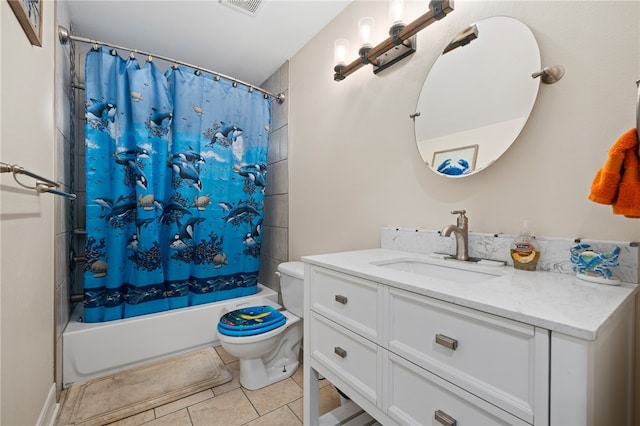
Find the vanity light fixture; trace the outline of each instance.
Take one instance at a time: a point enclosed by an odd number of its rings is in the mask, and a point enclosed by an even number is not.
[[[374,74],[380,72],[393,64],[414,53],[416,48],[416,34],[423,29],[435,22],[443,18],[454,9],[453,0],[431,0],[428,5],[430,10],[407,25],[402,21],[404,8],[403,0],[391,0],[389,11],[392,25],[389,31],[390,37],[375,46],[371,46],[371,36],[373,28],[373,18],[362,18],[358,25],[362,46],[359,51],[359,58],[347,64],[339,62],[337,48],[344,48],[344,42],[334,44],[335,73],[334,80],[339,82],[366,64],[372,64]],[[367,35],[368,30],[368,43],[362,35]]]

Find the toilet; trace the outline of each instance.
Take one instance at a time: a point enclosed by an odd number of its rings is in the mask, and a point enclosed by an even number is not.
[[[302,318],[303,312],[303,300],[304,264],[298,261],[279,263],[277,273],[280,277],[280,283],[282,299],[285,310],[279,311],[269,306],[251,306],[224,313],[218,323],[218,335],[220,343],[227,352],[239,359],[241,385],[250,390],[256,390],[291,376],[300,364],[299,355],[303,334]]]

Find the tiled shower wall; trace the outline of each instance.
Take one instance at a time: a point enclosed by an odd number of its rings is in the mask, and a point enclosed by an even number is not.
[[[68,192],[74,192],[74,186],[75,177],[73,173],[75,160],[74,156],[76,124],[75,117],[76,94],[72,88],[75,49],[72,44],[64,45],[57,43],[55,47],[55,115],[56,121],[55,180],[63,184],[62,190]],[[63,197],[55,197],[55,219],[54,223],[55,241],[55,274],[54,278],[55,294],[54,310],[55,314],[55,381],[57,388],[58,398],[62,387],[62,334],[68,322],[70,307],[70,296],[72,283],[69,267],[69,255],[73,242],[73,220],[78,201],[71,201]],[[56,26],[61,25],[70,29],[69,17],[65,2],[56,2]]]
[[[72,107],[74,111],[73,116],[75,144],[75,148],[72,155],[74,164],[73,171],[75,185],[74,190],[77,196],[73,211],[73,222],[72,249],[75,256],[81,258],[84,254],[85,238],[86,234],[85,227],[85,214],[86,196],[85,173],[85,120],[84,116],[85,102],[84,83],[84,64],[85,54],[91,46],[77,42],[74,46],[75,53],[72,62],[72,80],[76,86],[74,103]],[[84,263],[73,263],[70,280],[72,295],[83,295],[83,284],[82,279],[84,268]]]
[[[286,98],[282,105],[272,100],[271,113],[271,133],[269,139],[267,175],[267,182],[264,205],[263,234],[262,240],[259,282],[279,292],[279,281],[275,274],[278,264],[288,260],[288,225],[289,221],[288,196],[288,102]],[[289,67],[288,60],[271,76],[260,86],[274,94],[284,93],[288,97]]]

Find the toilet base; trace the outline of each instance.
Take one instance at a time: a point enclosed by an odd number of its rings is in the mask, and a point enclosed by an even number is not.
[[[251,390],[256,390],[285,379],[290,377],[296,370],[301,363],[297,360],[284,365],[277,363],[270,367],[265,368],[264,364],[261,359],[240,359],[240,384],[245,388]]]
[[[300,350],[302,342],[303,323],[301,319],[286,311],[280,311],[287,319],[285,324],[275,329],[253,336],[231,336],[219,334],[221,345],[229,354],[239,359],[240,383],[245,389],[256,390],[285,379],[291,376],[300,364]]]

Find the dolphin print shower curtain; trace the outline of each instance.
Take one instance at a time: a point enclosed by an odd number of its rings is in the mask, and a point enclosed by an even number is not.
[[[151,60],[141,66],[135,58],[125,59],[103,47],[87,52],[85,67],[86,127],[86,259],[84,275],[84,314],[86,322],[108,321],[253,294],[257,289],[271,100],[259,93],[186,67],[173,66],[163,73]]]

